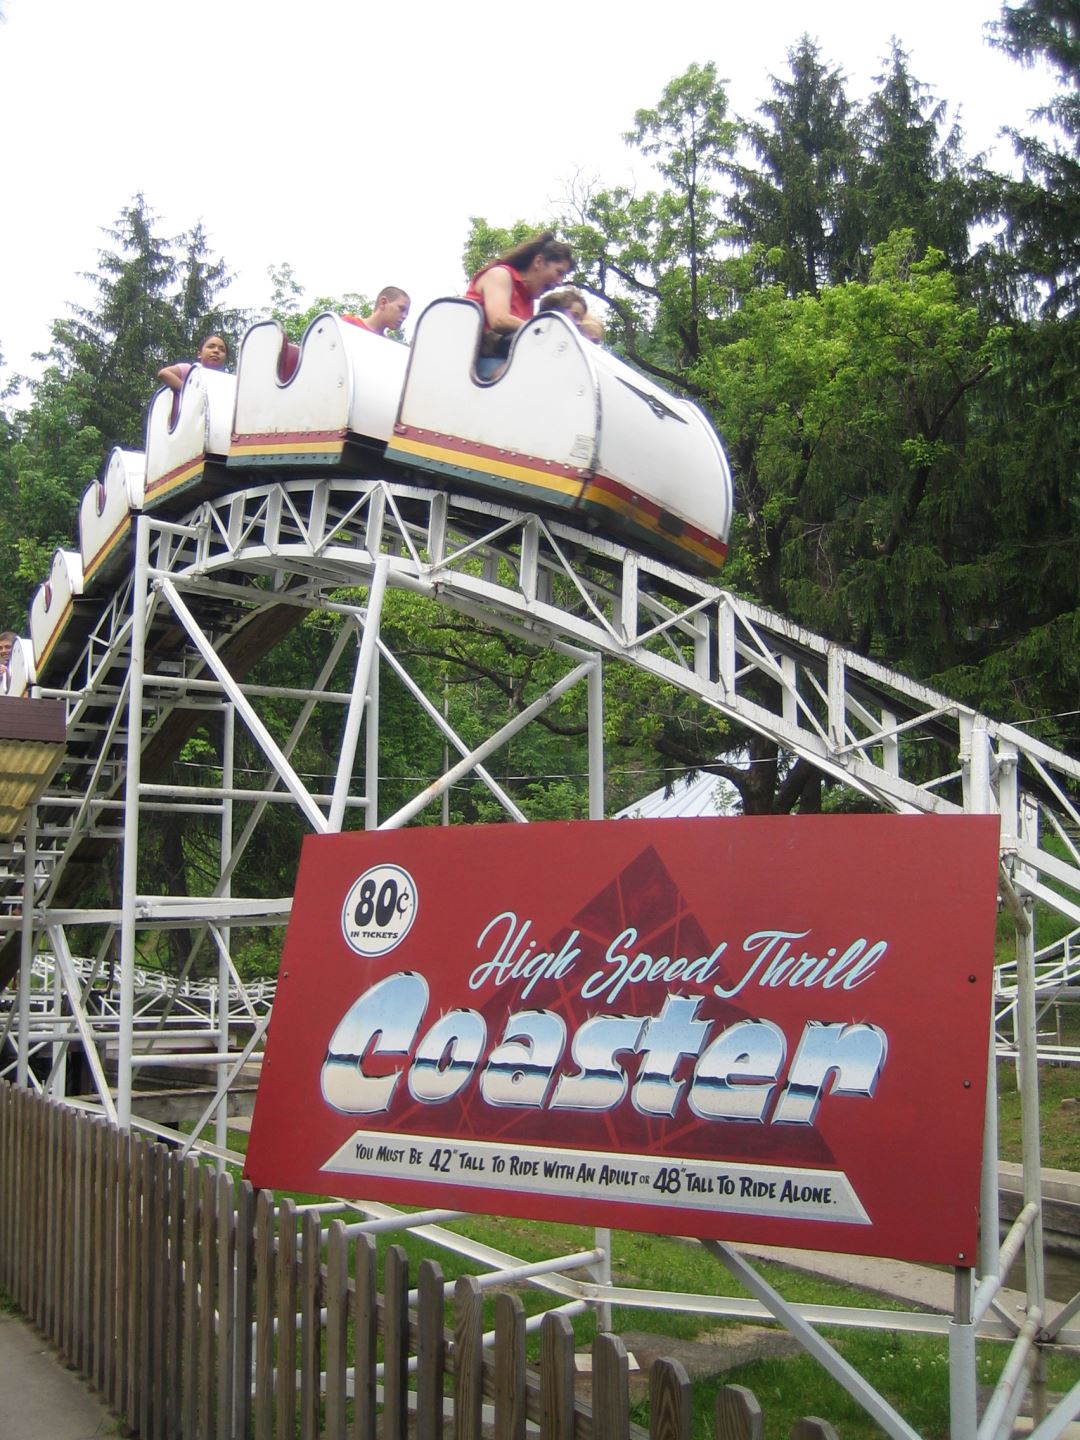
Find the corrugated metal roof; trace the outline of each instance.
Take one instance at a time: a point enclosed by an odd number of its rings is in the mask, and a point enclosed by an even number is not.
[[[8,841],[15,836],[25,819],[29,807],[40,797],[60,763],[64,752],[64,706],[60,701],[3,697],[0,701],[0,841]]]
[[[680,818],[732,814],[737,802],[737,793],[730,783],[713,775],[700,772],[690,780],[678,780],[670,790],[666,787],[659,788],[618,812],[615,818]]]

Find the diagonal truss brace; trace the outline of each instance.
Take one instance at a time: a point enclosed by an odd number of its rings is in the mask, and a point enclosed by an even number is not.
[[[830,1374],[894,1440],[919,1440],[918,1434],[870,1384],[733,1248],[722,1242],[706,1240],[701,1242],[769,1311]]]
[[[155,586],[168,602],[211,672],[219,682],[229,699],[316,833],[326,833],[330,827],[326,817],[214,649],[209,639],[181,597],[172,581],[166,578],[155,580]]]

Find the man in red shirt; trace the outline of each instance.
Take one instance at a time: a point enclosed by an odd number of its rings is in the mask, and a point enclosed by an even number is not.
[[[406,292],[397,287],[389,286],[379,292],[372,315],[361,317],[350,314],[342,314],[342,319],[374,333],[385,337],[388,331],[401,329],[408,315],[410,307],[410,298]]]

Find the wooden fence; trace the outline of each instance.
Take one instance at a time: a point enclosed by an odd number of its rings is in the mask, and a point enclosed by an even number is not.
[[[549,1313],[541,1323],[539,1371],[527,1370],[524,1310],[516,1294],[500,1293],[495,1300],[494,1346],[483,1346],[481,1289],[473,1276],[457,1280],[448,1330],[442,1273],[434,1260],[419,1264],[412,1303],[407,1257],[398,1245],[387,1249],[379,1293],[373,1237],[349,1234],[340,1219],[323,1229],[320,1218],[201,1162],[3,1082],[0,1086],[0,1286],[124,1421],[129,1432],[150,1440],[345,1440],[403,1439],[524,1440],[531,1421],[546,1440],[688,1440],[691,1430],[690,1386],[680,1363],[660,1360],[650,1369],[648,1430],[631,1425],[627,1352],[616,1335],[599,1335],[593,1345],[590,1400],[575,1395],[574,1335],[565,1316]],[[762,1414],[750,1391],[730,1385],[717,1396],[713,1433],[725,1440],[761,1440]],[[826,1422],[806,1419],[794,1429],[798,1440],[836,1440]]]

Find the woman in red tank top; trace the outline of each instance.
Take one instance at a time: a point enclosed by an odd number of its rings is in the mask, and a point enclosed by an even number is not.
[[[513,334],[534,316],[536,301],[540,295],[560,284],[572,265],[573,259],[569,245],[556,240],[553,232],[545,232],[507,252],[474,274],[465,296],[483,306],[485,331],[482,353],[487,356],[505,354]]]

